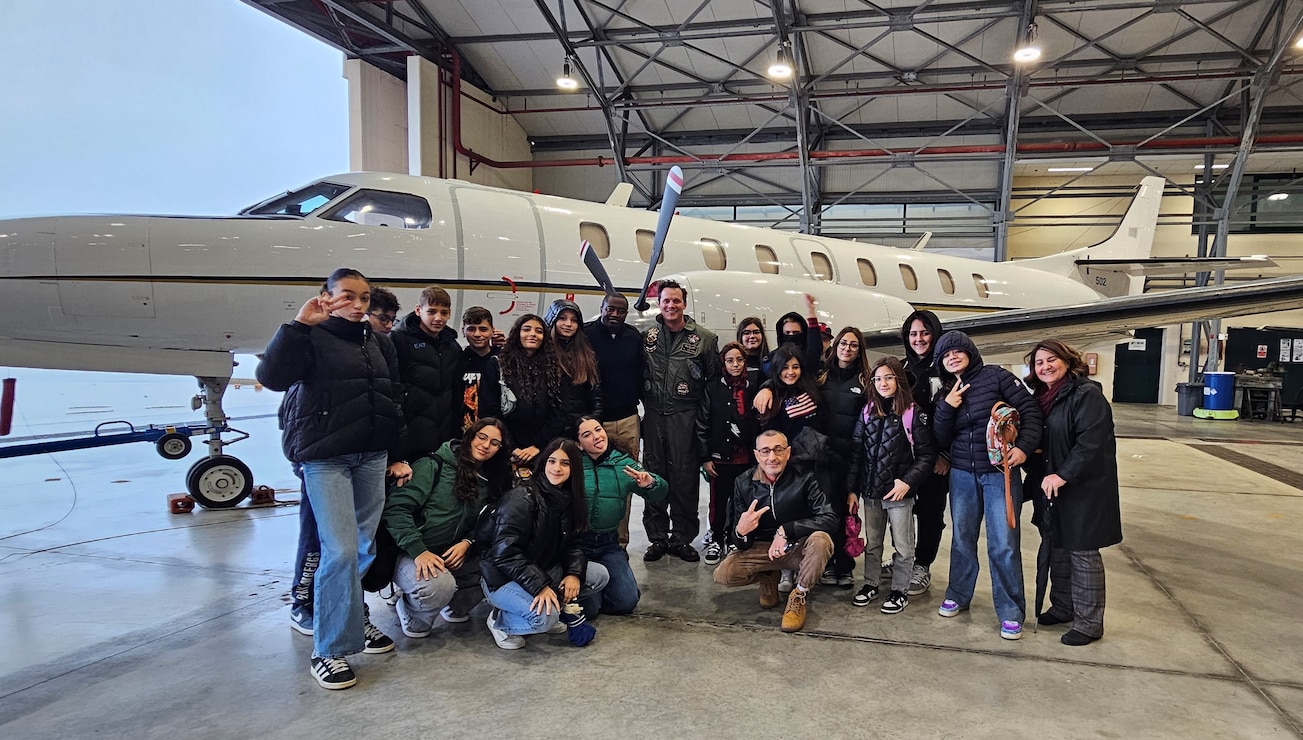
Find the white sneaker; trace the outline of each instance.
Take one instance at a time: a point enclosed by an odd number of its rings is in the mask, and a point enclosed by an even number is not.
[[[557,635],[562,634],[566,634],[568,630],[567,626],[564,622],[558,621],[557,623],[546,630],[547,634]]]
[[[911,596],[919,595],[929,590],[931,581],[930,572],[928,566],[915,565],[908,586],[907,593]]]
[[[795,586],[795,581],[793,572],[788,570],[783,570],[778,587],[778,591],[783,594],[790,593]]]
[[[496,620],[500,611],[494,608],[487,617],[486,623],[498,647],[507,650],[513,650],[522,648],[526,645],[524,638],[518,635],[510,635],[501,630],[496,627]]]

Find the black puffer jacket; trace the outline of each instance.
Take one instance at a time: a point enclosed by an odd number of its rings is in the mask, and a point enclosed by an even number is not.
[[[481,575],[490,588],[495,590],[513,581],[535,596],[547,586],[556,589],[559,584],[551,581],[548,571],[558,564],[562,566],[562,577],[573,575],[583,581],[586,574],[587,560],[575,536],[568,490],[561,490],[541,478],[505,493],[494,514],[492,539],[481,561]]]
[[[1020,416],[1019,433],[1015,445],[1029,457],[1039,444],[1043,426],[1042,414],[1038,405],[1026,388],[1013,374],[1001,367],[984,365],[979,351],[967,335],[957,331],[950,331],[937,340],[935,354],[939,362],[950,349],[957,349],[967,354],[970,362],[962,374],[961,382],[969,386],[958,408],[952,407],[943,400],[953,384],[952,375],[945,373],[946,385],[938,392],[933,431],[940,449],[949,449],[952,468],[978,473],[991,473],[997,470],[988,460],[986,430],[993,406],[1001,400],[1016,408]]]
[[[855,454],[848,486],[850,492],[862,498],[881,499],[891,490],[897,478],[911,486],[905,497],[913,497],[932,473],[937,453],[927,414],[916,406],[911,422],[913,439],[912,447],[906,433],[902,417],[892,414],[882,418],[871,412],[866,420],[862,414],[856,421],[852,437],[852,444]]]
[[[386,336],[372,332],[367,322],[353,322],[333,316],[315,327],[295,322],[281,326],[269,344],[255,373],[259,383],[274,391],[286,391],[279,410],[285,456],[292,462],[320,460],[346,454],[389,451],[391,459],[398,459],[403,430],[398,363],[394,348]]]
[[[641,334],[631,326],[624,325],[613,335],[599,320],[585,324],[583,330],[596,356],[600,377],[604,380],[601,387],[602,411],[601,421],[616,421],[636,414],[644,378],[646,361],[643,351]]]
[[[1069,550],[1094,550],[1120,543],[1122,539],[1116,445],[1111,408],[1098,383],[1085,378],[1069,378],[1054,399],[1045,423],[1045,432],[1041,442],[1042,452],[1029,457],[1024,490],[1028,496],[1035,495],[1038,511],[1046,505],[1040,483],[1044,476],[1053,472],[1067,481],[1055,498],[1049,538],[1053,546]]]
[[[600,420],[603,410],[601,384],[595,380],[580,384],[574,384],[568,374],[563,372],[562,384],[563,400],[563,413],[565,420],[564,434],[572,437],[576,435],[579,419],[584,416],[591,416]]]
[[[733,390],[727,377],[720,377],[707,386],[696,422],[696,427],[701,461],[730,462],[735,448],[751,451],[759,431],[759,422],[751,405],[759,389],[758,384],[752,381],[748,375],[743,395],[745,413],[738,413]]]
[[[852,450],[851,437],[865,404],[869,390],[860,377],[861,368],[858,364],[842,369],[834,358],[830,364],[820,390],[820,414],[824,417],[823,429],[833,454],[844,459],[848,458]]]
[[[936,360],[938,356],[935,351],[939,340],[942,336],[941,323],[937,316],[931,311],[922,310],[911,313],[904,322],[901,333],[904,344],[904,367],[912,378],[914,402],[930,416],[934,415],[936,395],[942,384],[940,377],[942,372]],[[920,355],[911,347],[908,340],[910,328],[916,320],[920,320],[930,329],[932,340],[928,353]]]
[[[431,453],[444,443],[461,435],[464,363],[462,346],[457,343],[457,332],[445,326],[438,337],[431,337],[422,330],[419,317],[412,311],[390,335],[396,349],[404,388],[403,405],[407,420],[407,433],[404,443],[405,455],[412,458]]]
[[[790,464],[773,484],[769,483],[759,466],[750,468],[736,479],[728,511],[728,535],[731,543],[741,550],[747,550],[757,542],[772,541],[778,527],[783,526],[786,539],[793,543],[820,530],[830,535],[839,523],[813,473]],[[756,508],[770,507],[769,511],[761,516],[757,528],[744,537],[737,534],[737,526],[742,513],[747,511],[753,501],[757,502]]]

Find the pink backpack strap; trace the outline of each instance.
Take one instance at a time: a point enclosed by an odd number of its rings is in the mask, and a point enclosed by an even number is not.
[[[913,423],[917,406],[912,403],[902,417],[902,421],[906,435],[912,449],[914,445],[914,436]]]

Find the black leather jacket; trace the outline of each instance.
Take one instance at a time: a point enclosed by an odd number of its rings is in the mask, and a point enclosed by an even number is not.
[[[757,542],[772,541],[779,526],[783,527],[786,539],[793,543],[820,530],[831,535],[838,524],[836,515],[827,500],[812,472],[797,469],[796,465],[790,464],[772,485],[757,465],[736,479],[733,495],[729,503],[728,534],[730,541],[741,550],[748,549]],[[767,506],[771,509],[761,517],[757,528],[744,537],[737,533],[737,526],[743,512],[747,511],[754,500],[758,509]]]
[[[559,563],[562,567],[562,577],[573,575],[583,581],[586,574],[587,559],[580,547],[573,528],[568,490],[562,490],[544,481],[531,481],[504,494],[493,517],[493,535],[481,563],[481,576],[493,591],[513,581],[535,596],[546,587],[560,585],[551,581],[548,571]]]

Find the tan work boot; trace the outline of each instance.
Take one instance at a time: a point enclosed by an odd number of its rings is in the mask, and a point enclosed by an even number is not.
[[[799,588],[794,588],[790,594],[782,619],[782,632],[798,632],[804,626],[806,619],[806,598],[807,592]]]
[[[771,609],[775,607],[779,604],[778,584],[779,577],[779,573],[775,571],[770,571],[762,574],[758,577],[759,595],[759,603],[761,608],[766,609]]]

